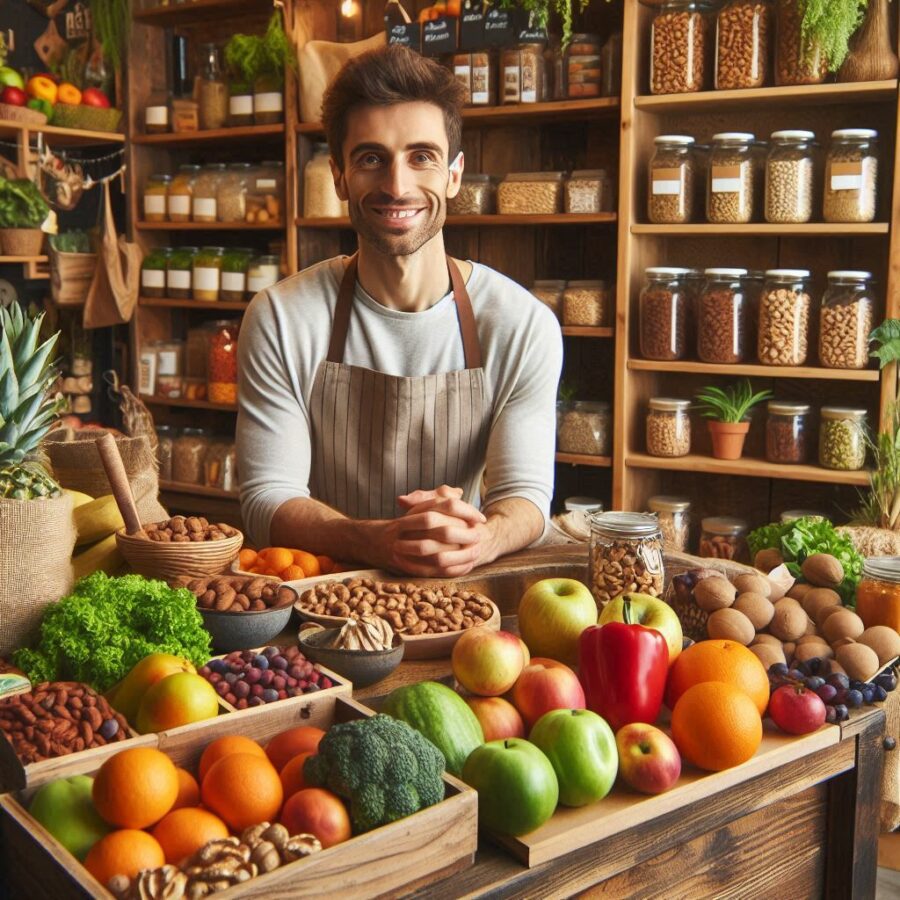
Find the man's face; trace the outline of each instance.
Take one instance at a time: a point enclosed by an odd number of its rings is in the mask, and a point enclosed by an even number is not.
[[[347,200],[352,224],[362,239],[384,254],[401,257],[415,253],[441,230],[446,217],[446,199],[458,193],[462,171],[462,155],[452,169],[443,112],[436,105],[425,102],[411,102],[387,106],[365,106],[351,111],[343,151],[344,171],[340,172],[332,160],[336,191],[342,200]]]

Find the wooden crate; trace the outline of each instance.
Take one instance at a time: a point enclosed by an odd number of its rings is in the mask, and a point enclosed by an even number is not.
[[[445,774],[445,800],[416,814],[354,838],[216,895],[228,900],[235,898],[286,898],[319,897],[332,894],[344,899],[395,896],[472,866],[477,845],[477,794],[460,781]],[[0,861],[14,891],[22,897],[88,897],[113,900],[113,896],[97,881],[26,811],[30,790],[0,797],[3,857]],[[267,716],[222,717],[221,724],[240,722],[240,734],[262,741],[299,722],[323,727],[372,715],[372,711],[339,694],[317,693],[305,719],[297,703],[278,709],[282,704],[259,707]],[[186,767],[195,764],[207,743],[221,733],[217,728],[168,734],[159,741],[176,764]],[[93,774],[98,766],[74,766],[66,774]]]

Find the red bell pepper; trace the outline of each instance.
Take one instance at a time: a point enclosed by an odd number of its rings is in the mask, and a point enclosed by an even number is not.
[[[660,713],[669,669],[668,643],[658,630],[630,623],[630,602],[626,597],[624,605],[624,622],[610,622],[600,626],[590,626],[582,631],[579,640],[579,669],[588,708],[604,718],[615,732],[626,724],[635,722],[654,723]]]

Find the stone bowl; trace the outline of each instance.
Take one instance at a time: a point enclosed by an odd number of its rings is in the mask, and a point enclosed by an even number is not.
[[[213,648],[220,653],[257,648],[266,645],[286,627],[291,616],[293,605],[289,603],[284,605],[256,611],[251,610],[238,612],[210,610],[198,607],[205,628],[211,635]]]
[[[318,663],[346,678],[357,688],[365,687],[382,680],[392,673],[399,665],[404,655],[405,643],[395,635],[395,644],[391,649],[378,651],[364,650],[351,650],[329,646],[339,635],[341,628],[310,628],[300,631],[298,638],[299,646],[306,657],[313,662]]]

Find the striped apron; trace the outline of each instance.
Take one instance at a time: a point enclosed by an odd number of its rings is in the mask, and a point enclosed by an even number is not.
[[[491,410],[472,305],[457,265],[448,257],[447,262],[465,355],[465,369],[418,377],[396,376],[342,363],[357,277],[357,256],[349,260],[340,287],[327,359],[317,369],[310,400],[312,451],[310,487],[312,496],[352,518],[394,518],[402,513],[396,498],[417,489],[433,489],[445,484],[463,488],[463,499],[477,506],[491,420]]]

